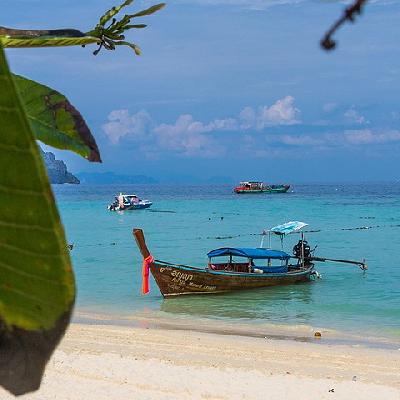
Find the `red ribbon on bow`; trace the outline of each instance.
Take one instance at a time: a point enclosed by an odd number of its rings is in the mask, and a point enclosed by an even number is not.
[[[150,255],[143,260],[142,273],[142,294],[146,294],[149,293],[149,276],[150,266],[154,261],[154,256]]]

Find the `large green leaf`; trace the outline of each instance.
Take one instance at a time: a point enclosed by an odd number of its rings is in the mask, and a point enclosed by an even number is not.
[[[21,394],[38,388],[46,363],[68,324],[75,297],[74,279],[62,225],[38,147],[8,67],[2,48],[0,47],[0,240],[0,384],[15,394]]]
[[[96,143],[86,123],[81,115],[70,103],[65,96],[50,88],[36,82],[17,75],[13,75],[18,90],[21,98],[25,106],[29,121],[36,138],[46,144],[60,149],[71,150],[92,161],[100,162],[100,154]]]

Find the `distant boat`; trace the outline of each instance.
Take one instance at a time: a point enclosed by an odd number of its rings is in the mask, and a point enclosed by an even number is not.
[[[239,186],[234,188],[234,192],[238,194],[245,194],[268,193],[284,193],[288,191],[291,186],[286,184],[278,185],[270,185],[262,182],[254,181],[246,181],[244,182],[240,182]]]
[[[303,234],[293,250],[294,255],[292,256],[282,250],[275,250],[263,247],[264,237],[259,248],[236,248],[228,247],[216,249],[208,252],[208,263],[206,267],[202,268],[156,260],[151,255],[146,245],[142,229],[134,229],[135,240],[144,259],[143,266],[143,280],[142,293],[146,294],[149,290],[149,272],[151,272],[163,296],[168,297],[180,295],[199,294],[209,294],[252,289],[310,281],[313,276],[320,276],[314,269],[314,261],[332,261],[348,263],[358,265],[363,269],[367,268],[365,262],[327,259],[313,256],[313,251],[305,240]],[[282,240],[285,235],[301,230],[306,224],[296,220],[273,228],[262,235],[269,234],[269,246],[270,244],[271,234],[279,235]],[[214,261],[222,257],[223,261]]]
[[[126,195],[120,194],[119,196],[115,196],[114,202],[108,206],[108,211],[123,211],[143,209],[150,208],[153,203],[148,200],[143,200],[134,194]]]

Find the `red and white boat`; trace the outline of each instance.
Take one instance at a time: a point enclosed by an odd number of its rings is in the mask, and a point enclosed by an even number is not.
[[[244,181],[246,182],[241,182],[238,186],[234,188],[234,192],[238,194],[242,194],[265,193],[284,193],[288,191],[291,186],[286,184],[278,185],[270,185],[262,182],[254,181]]]

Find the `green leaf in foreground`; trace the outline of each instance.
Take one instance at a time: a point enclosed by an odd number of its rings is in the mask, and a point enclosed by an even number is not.
[[[101,162],[99,151],[96,143],[85,121],[81,115],[65,96],[50,88],[36,82],[17,75],[13,75],[20,97],[24,103],[29,122],[37,139],[50,146],[61,149],[70,150],[86,158],[90,161]]]
[[[0,385],[17,395],[39,388],[45,365],[68,325],[75,296],[74,279],[63,229],[39,150],[8,67],[2,48],[0,47],[0,241]]]

